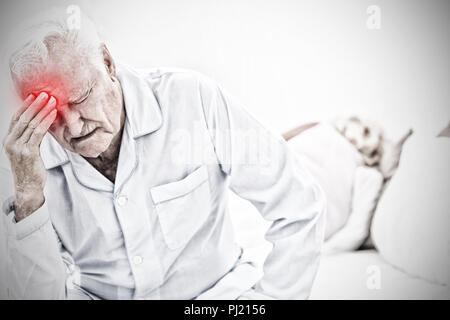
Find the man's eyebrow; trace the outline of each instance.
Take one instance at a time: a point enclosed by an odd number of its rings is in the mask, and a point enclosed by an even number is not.
[[[90,93],[92,89],[93,85],[89,84],[88,89],[81,95],[77,98],[73,100],[69,100],[68,104],[77,104],[81,102],[85,99],[87,98],[87,97]]]

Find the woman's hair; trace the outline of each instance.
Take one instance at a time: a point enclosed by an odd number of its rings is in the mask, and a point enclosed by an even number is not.
[[[80,58],[84,56],[90,59],[96,64],[102,62],[101,55],[101,42],[95,25],[77,6],[70,6],[66,8],[54,8],[42,13],[35,15],[33,19],[25,22],[12,36],[9,46],[9,67],[12,79],[16,87],[22,83],[33,81],[33,77],[45,71],[52,54],[57,53],[60,46],[62,46],[80,54]]]

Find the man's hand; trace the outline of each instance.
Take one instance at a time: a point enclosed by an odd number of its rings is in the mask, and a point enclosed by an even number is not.
[[[20,221],[28,216],[41,207],[45,201],[43,192],[46,178],[46,171],[42,160],[40,156],[40,145],[42,140],[49,128],[56,118],[57,113],[56,106],[56,99],[45,93],[41,93],[36,99],[33,95],[29,95],[24,101],[22,106],[12,118],[7,135],[4,141],[5,150],[10,162],[15,184],[15,215],[16,221]]]

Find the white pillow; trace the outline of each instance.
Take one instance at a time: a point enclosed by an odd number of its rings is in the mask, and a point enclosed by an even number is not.
[[[450,148],[450,139],[445,137],[426,137],[415,134],[406,143],[403,149],[399,168],[381,197],[373,221],[371,231],[374,242],[381,255],[390,263],[412,275],[418,276],[442,284],[450,284]]]

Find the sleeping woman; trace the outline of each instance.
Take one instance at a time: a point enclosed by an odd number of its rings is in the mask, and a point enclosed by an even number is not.
[[[340,251],[356,250],[368,239],[372,216],[383,187],[392,176],[397,168],[403,144],[412,133],[411,129],[396,143],[387,140],[379,126],[373,122],[363,120],[354,117],[334,121],[330,123],[311,123],[303,125],[286,132],[283,136],[290,146],[303,161],[322,188],[327,196],[327,223],[325,233],[325,240],[324,251],[328,253]]]

